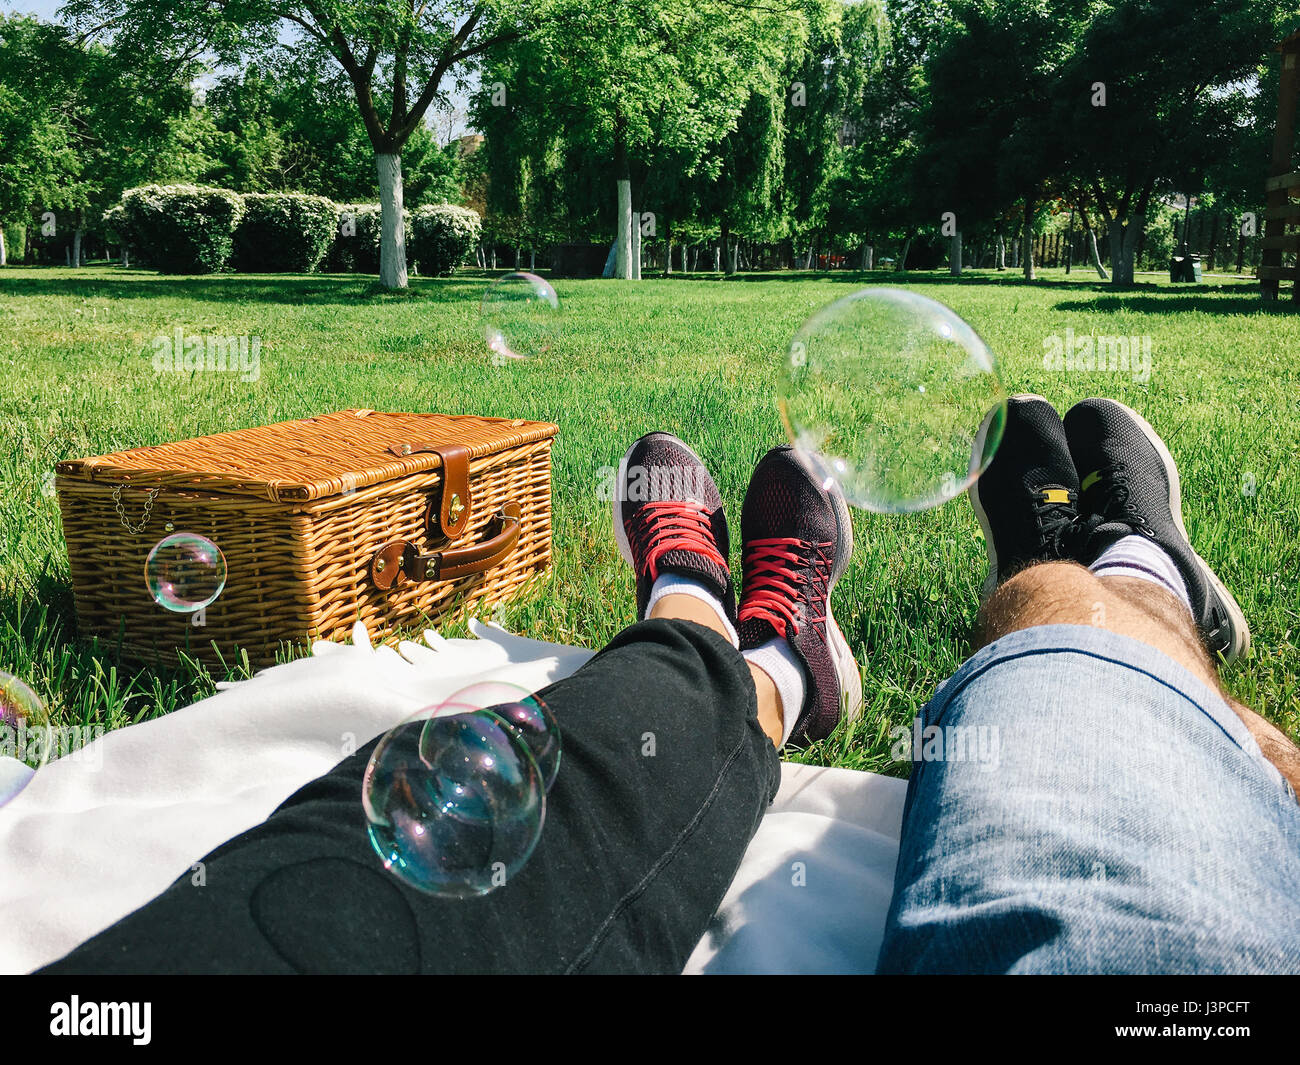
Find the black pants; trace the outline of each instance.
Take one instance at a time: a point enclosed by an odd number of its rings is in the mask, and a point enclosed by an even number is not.
[[[222,845],[204,859],[205,885],[196,887],[189,870],[162,894],[45,969],[45,973],[337,973],[680,972],[710,922],[779,783],[779,760],[757,721],[755,689],[743,658],[714,632],[691,622],[655,620],[630,627],[576,674],[540,692],[560,723],[564,753],[540,841],[527,865],[504,886],[482,898],[446,901],[412,890],[383,870],[369,842],[360,800],[362,776],[376,740],[288,798],[265,822]]]

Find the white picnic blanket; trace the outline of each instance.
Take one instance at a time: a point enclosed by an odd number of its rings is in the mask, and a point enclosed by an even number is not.
[[[289,795],[416,710],[488,676],[534,690],[574,672],[593,652],[517,637],[496,626],[473,623],[474,639],[446,640],[431,632],[398,648],[373,647],[360,625],[351,644],[317,643],[311,657],[271,668],[187,708],[110,733],[33,773],[10,757],[0,759],[0,973],[26,973],[53,961],[153,898],[216,846],[263,821]],[[869,972],[874,968],[892,890],[905,782],[862,772],[784,764],[781,786],[709,931],[691,956],[686,973]]]

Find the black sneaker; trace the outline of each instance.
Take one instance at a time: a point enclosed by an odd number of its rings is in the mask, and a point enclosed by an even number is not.
[[[1091,398],[1077,404],[1066,414],[1064,423],[1075,465],[1082,478],[1080,561],[1087,566],[1116,541],[1132,533],[1148,537],[1164,550],[1178,567],[1186,585],[1195,621],[1210,652],[1231,660],[1248,652],[1250,640],[1249,629],[1240,607],[1207,563],[1193,551],[1182,520],[1180,479],[1175,462],[1161,438],[1144,418],[1128,407],[1111,399]]]
[[[999,584],[1033,563],[1073,558],[1072,535],[1078,515],[1079,482],[1060,415],[1041,395],[1015,395],[1008,401],[1004,433],[991,463],[968,492],[973,509],[983,531],[990,569],[981,594],[986,599]]]
[[[770,450],[758,463],[747,491],[742,512],[742,547],[743,579],[738,628],[741,651],[755,648],[778,636],[786,639],[805,667],[805,697],[789,741],[797,745],[827,737],[843,718],[857,719],[863,707],[861,675],[856,661],[830,609],[830,594],[851,559],[853,540],[848,507],[837,486],[824,484],[809,470],[793,448],[787,445]]]
[[[674,574],[701,582],[717,595],[733,625],[736,619],[735,592],[728,565],[729,534],[720,493],[701,459],[681,440],[667,433],[653,432],[635,441],[620,461],[612,504],[615,538],[622,556],[636,572],[637,619],[644,620],[652,584],[661,574]]]

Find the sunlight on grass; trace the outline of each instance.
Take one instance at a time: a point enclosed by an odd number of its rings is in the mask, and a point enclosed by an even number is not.
[[[107,648],[78,645],[56,501],[41,490],[55,461],[353,407],[491,415],[555,421],[561,428],[554,455],[555,568],[538,592],[505,608],[503,623],[531,636],[598,647],[634,619],[632,584],[615,550],[600,484],[632,438],[656,428],[683,435],[711,466],[735,525],[753,462],[783,437],[774,406],[775,379],[792,334],[812,311],[865,283],[898,283],[896,274],[652,280],[643,282],[554,281],[565,311],[558,343],[538,359],[492,366],[480,330],[477,306],[488,278],[471,272],[446,280],[415,279],[409,297],[371,295],[366,278],[324,276],[165,278],[150,272],[98,269],[9,269],[0,272],[0,411],[5,427],[0,459],[0,667],[32,683],[61,723],[116,727],[162,714],[211,693],[214,678],[191,662],[162,673],[142,672]],[[1035,286],[984,272],[951,283],[938,274],[907,274],[907,286],[948,304],[972,324],[999,357],[1009,391],[1044,393],[1062,409],[1089,395],[1109,395],[1140,410],[1166,438],[1181,466],[1186,523],[1194,543],[1233,589],[1255,632],[1253,656],[1225,673],[1229,689],[1294,736],[1300,735],[1297,573],[1300,569],[1300,316],[1263,306],[1248,283],[1182,288],[1151,284],[1124,293],[1049,269]],[[867,712],[857,725],[797,757],[803,760],[902,774],[907,767],[889,761],[890,729],[906,722],[965,654],[985,555],[969,505],[959,499],[929,513],[903,517],[854,514],[858,551],[836,594],[836,612],[864,670]],[[258,337],[261,361],[256,381],[232,372],[156,373],[152,340],[183,333]],[[1044,342],[1072,333],[1151,337],[1151,372],[1145,384],[1126,372],[1045,370]]]

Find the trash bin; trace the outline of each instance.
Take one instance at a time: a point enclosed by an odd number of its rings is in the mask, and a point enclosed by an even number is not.
[[[1170,274],[1171,283],[1199,283],[1202,278],[1202,270],[1199,256],[1187,252],[1186,245],[1181,245],[1171,259]]]

